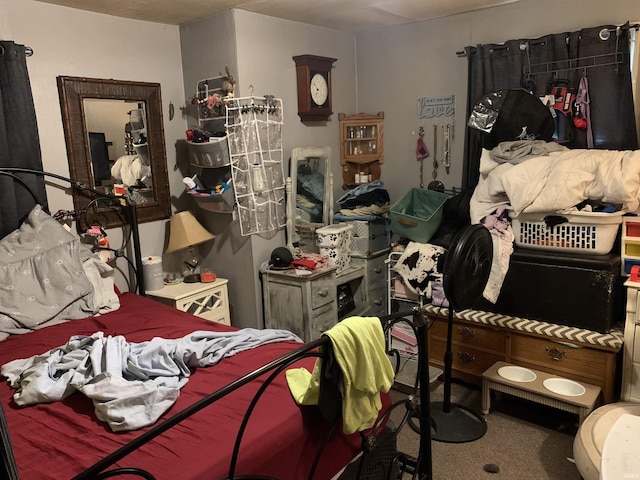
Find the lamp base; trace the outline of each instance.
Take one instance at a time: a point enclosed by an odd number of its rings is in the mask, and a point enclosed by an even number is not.
[[[197,283],[201,281],[200,275],[199,273],[195,273],[193,274],[189,274],[184,277],[184,283]]]

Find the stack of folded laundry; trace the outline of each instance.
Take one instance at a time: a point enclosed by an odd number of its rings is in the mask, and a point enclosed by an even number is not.
[[[390,197],[382,181],[378,180],[366,184],[360,185],[349,191],[339,199],[337,200],[340,210],[334,214],[334,222],[341,222],[358,220],[373,221],[383,218],[387,218],[390,210]]]

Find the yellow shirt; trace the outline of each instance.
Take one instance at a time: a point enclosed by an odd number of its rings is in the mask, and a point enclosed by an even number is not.
[[[343,374],[343,397],[342,408],[344,433],[348,434],[367,429],[374,424],[382,405],[380,393],[389,391],[394,381],[394,371],[385,350],[385,340],[380,320],[376,317],[351,317],[341,321],[323,334],[331,338],[334,354]],[[298,404],[307,405],[318,404],[320,385],[321,359],[318,359],[311,374],[305,368],[291,369],[285,373],[291,393]]]

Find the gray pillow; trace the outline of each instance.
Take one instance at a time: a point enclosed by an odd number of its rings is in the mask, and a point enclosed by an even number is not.
[[[66,229],[37,205],[20,228],[0,240],[0,332],[17,333],[16,330],[33,329],[70,319],[83,318],[94,314],[92,297],[93,287],[83,270],[79,252],[80,239]]]

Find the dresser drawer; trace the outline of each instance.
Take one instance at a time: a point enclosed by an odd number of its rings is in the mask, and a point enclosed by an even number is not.
[[[387,294],[388,296],[386,285],[382,284],[379,284],[369,289],[368,296],[369,304],[372,310],[378,311],[379,309],[383,309],[384,312],[383,315],[386,314],[387,308]]]
[[[506,335],[504,331],[477,325],[467,322],[462,322],[454,321],[452,332],[452,343],[473,347],[503,355],[506,350]],[[446,340],[447,336],[447,332],[448,322],[438,317],[434,322],[430,329],[430,335],[434,338]]]
[[[371,259],[367,262],[367,276],[369,284],[372,284],[377,282],[386,280],[387,267],[386,262],[386,256],[380,256],[375,258]]]
[[[638,293],[638,289],[628,287],[627,289],[626,308],[626,312],[633,313],[638,311],[637,305],[639,300]]]
[[[636,324],[634,327],[635,332],[634,337],[635,340],[633,344],[629,345],[629,347],[633,352],[632,358],[632,362],[640,364],[640,325]]]
[[[309,335],[308,339],[305,341],[311,341],[317,339],[326,331],[335,325],[337,320],[336,313],[332,304],[328,304],[312,312],[312,317],[309,321],[308,331]]]
[[[640,402],[640,364],[633,364],[629,372],[630,376],[630,383],[628,387],[628,392],[626,392],[623,386],[623,398],[620,400],[627,401],[636,402]]]
[[[311,282],[311,307],[313,310],[322,306],[336,301],[336,288],[335,283],[331,277],[326,278],[321,278]]]
[[[601,376],[607,373],[607,356],[605,352],[586,347],[572,346],[572,344],[522,335],[513,335],[511,341],[511,362],[519,365],[522,361],[539,366],[546,367],[547,371],[554,371],[560,373],[574,373],[580,375],[586,375]]]
[[[491,353],[473,348],[465,345],[452,345],[452,369],[479,376],[496,362],[504,360],[504,354]],[[444,365],[444,357],[446,350],[446,341],[438,339],[432,339],[430,343],[430,358],[437,364]]]

